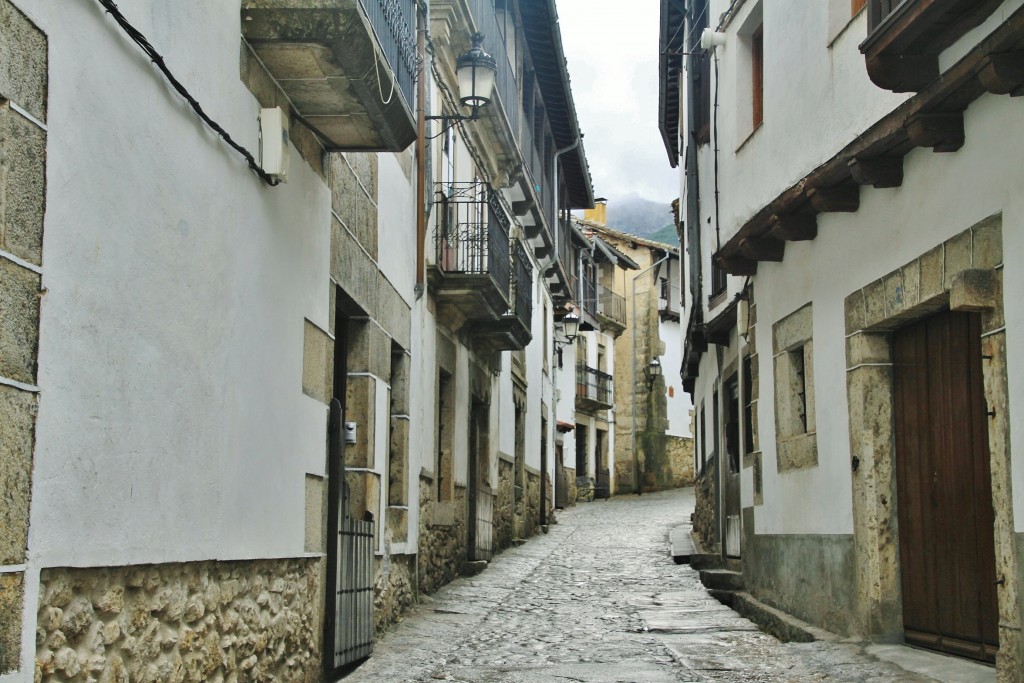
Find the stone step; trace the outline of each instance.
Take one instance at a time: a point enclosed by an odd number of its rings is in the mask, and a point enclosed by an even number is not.
[[[689,564],[691,557],[696,552],[691,537],[691,527],[688,525],[673,528],[669,533],[670,555],[676,564]]]
[[[709,589],[740,591],[744,589],[744,582],[742,573],[737,572],[725,569],[704,569],[699,571],[700,580],[705,587]]]
[[[721,566],[721,558],[719,554],[701,553],[696,552],[691,554],[689,563],[692,568],[697,570],[715,568]]]

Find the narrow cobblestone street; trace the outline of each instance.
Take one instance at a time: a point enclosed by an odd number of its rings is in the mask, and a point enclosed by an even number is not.
[[[421,605],[377,643],[374,655],[345,681],[419,681],[506,682],[563,681],[658,683],[672,681],[931,681],[869,655],[861,642],[782,643],[708,596],[692,568],[674,565],[667,553],[668,529],[688,521],[693,505],[693,490],[686,489],[636,497],[620,497],[561,511],[550,533],[503,553],[480,575],[455,581],[432,596],[424,596]],[[943,658],[955,667],[960,662]]]

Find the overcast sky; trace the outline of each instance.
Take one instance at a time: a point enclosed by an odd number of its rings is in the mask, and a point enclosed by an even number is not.
[[[654,201],[669,202],[678,194],[678,171],[670,167],[658,127],[658,63],[659,1],[652,0],[557,0],[560,25],[577,112],[584,135],[584,144],[594,183],[595,194],[612,200],[635,194]]]

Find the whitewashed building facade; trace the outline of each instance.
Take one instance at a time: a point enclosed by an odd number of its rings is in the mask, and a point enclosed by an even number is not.
[[[554,310],[577,296],[569,277],[568,209],[591,206],[593,198],[552,3],[253,0],[219,3],[0,1],[0,347],[0,680],[322,680],[370,654],[374,634],[424,593],[547,522],[553,500],[555,427],[550,360]],[[477,31],[498,69],[490,103],[471,120],[456,78],[457,58],[470,52]],[[276,144],[285,160],[271,166]]]
[[[1006,256],[1020,252],[1022,107],[1024,10],[1018,0],[970,3],[939,0],[662,2],[662,127],[670,162],[679,167],[686,256],[683,382],[694,398],[706,503],[715,509],[702,530],[705,542],[726,558],[741,559],[746,587],[755,597],[831,631],[899,641],[994,663],[1000,680],[1019,680],[1023,674],[1019,587],[1024,580],[1022,474],[1018,399],[1024,379],[1016,369],[1023,322],[1011,296],[1024,276]]]

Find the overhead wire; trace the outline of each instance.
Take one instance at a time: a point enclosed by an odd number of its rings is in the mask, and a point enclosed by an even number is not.
[[[235,141],[223,127],[207,115],[200,104],[170,71],[165,61],[144,35],[127,20],[112,0],[96,0],[109,13],[132,41],[146,54],[176,92],[181,95],[205,124],[215,132],[233,149],[243,156],[251,170],[266,183],[272,186],[280,185],[280,181],[264,171],[250,151]]]

